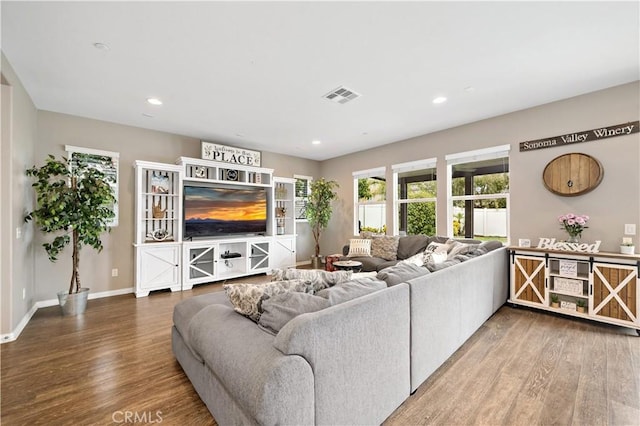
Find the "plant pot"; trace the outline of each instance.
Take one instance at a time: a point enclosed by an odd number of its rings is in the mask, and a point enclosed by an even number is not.
[[[620,253],[623,254],[631,255],[635,254],[635,246],[620,246]]]
[[[559,308],[560,307],[560,303],[558,302],[551,302],[551,307],[555,308]]]
[[[312,255],[311,258],[311,268],[314,269],[323,269],[323,261],[322,263],[323,258],[321,255],[319,256]]]
[[[68,291],[62,291],[57,293],[58,298],[61,310],[63,315],[66,316],[78,315],[85,312],[89,293],[89,288],[81,288],[79,292],[69,294]]]
[[[576,309],[577,312],[580,313],[585,313],[585,307],[583,306],[577,306]]]

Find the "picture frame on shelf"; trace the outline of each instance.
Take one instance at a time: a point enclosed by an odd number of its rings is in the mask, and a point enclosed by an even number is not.
[[[153,172],[151,179],[151,192],[158,194],[169,194],[169,176],[161,174],[157,172]]]

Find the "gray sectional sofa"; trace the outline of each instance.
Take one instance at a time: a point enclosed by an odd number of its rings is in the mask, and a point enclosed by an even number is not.
[[[175,305],[172,335],[173,352],[198,393],[220,425],[235,424],[380,424],[483,324],[507,299],[508,256],[504,247],[434,272],[425,274],[328,308],[294,317],[275,336],[236,312],[223,291],[190,298]]]
[[[383,236],[375,236],[370,238],[374,243],[373,251],[370,256],[362,256],[348,257],[350,246],[347,244],[343,246],[343,257],[339,260],[352,260],[362,262],[362,272],[378,271],[394,265],[403,260],[408,259],[417,254],[425,250],[428,245],[432,242],[445,243],[450,240],[448,237],[440,236],[414,235],[396,237]],[[396,247],[392,256],[388,256],[382,257],[376,253],[375,246],[375,242],[379,239],[386,239],[393,238],[397,240]],[[457,242],[468,244],[480,244],[482,241],[471,239],[456,239]]]

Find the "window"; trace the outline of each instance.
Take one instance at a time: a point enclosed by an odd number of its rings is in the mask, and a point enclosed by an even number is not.
[[[508,242],[509,228],[509,154],[510,144],[486,149],[450,155],[446,157],[448,166],[449,200],[448,205],[449,225],[448,234],[457,237],[481,239],[495,239]]]
[[[114,218],[109,223],[110,227],[118,226],[119,212],[118,197],[119,193],[118,189],[119,153],[72,146],[66,144],[65,149],[69,155],[69,162],[72,169],[77,161],[73,159],[79,155],[85,155],[89,164],[96,168],[100,168],[103,173],[112,177],[114,181],[110,182],[116,202],[112,207],[115,214]]]
[[[437,192],[436,169],[436,158],[405,163],[392,166],[394,179],[394,188],[396,188],[394,208],[394,235],[415,235],[419,234],[436,235],[436,202]]]
[[[299,175],[293,175],[296,180],[295,187],[295,216],[296,220],[306,220],[306,206],[308,201],[308,197],[310,192],[310,188],[312,180],[312,177]]]
[[[377,233],[386,233],[386,190],[385,167],[377,168],[353,173],[354,180],[355,208],[354,233],[358,234],[363,231],[367,231]]]

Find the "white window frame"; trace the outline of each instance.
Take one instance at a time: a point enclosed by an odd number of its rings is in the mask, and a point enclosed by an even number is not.
[[[452,196],[452,184],[453,166],[457,164],[476,162],[481,161],[509,157],[511,146],[510,144],[506,144],[497,146],[447,155],[445,157],[447,164],[447,235],[453,237],[453,223],[450,219],[453,214],[453,201],[480,200],[506,198],[507,222],[506,226],[507,230],[507,243],[510,239],[510,200],[509,193],[499,194],[488,194],[474,195]]]
[[[370,169],[352,172],[354,189],[354,210],[353,223],[354,235],[359,234],[358,219],[359,221],[359,207],[362,205],[382,205],[386,207],[386,201],[388,193],[388,184],[386,187],[385,196],[385,200],[381,201],[376,201],[360,202],[358,195],[358,179],[383,176],[386,177],[386,167],[378,167]]]
[[[297,195],[295,185],[294,188],[294,211],[296,206],[299,200],[303,200],[304,198],[308,199],[311,189],[311,185],[313,181],[313,177],[311,176],[302,175],[294,174],[293,177],[297,180],[307,180],[307,197],[298,197]],[[304,217],[298,218],[295,210],[294,213],[296,222],[307,222],[306,216]]]
[[[107,223],[109,227],[116,227],[119,223],[119,153],[110,151],[99,150],[87,148],[68,145],[65,145],[65,152],[67,150],[70,167],[72,167],[72,159],[74,153],[84,154],[102,157],[109,157],[112,159],[112,163],[115,169],[115,182],[111,182],[109,183],[113,190],[113,194],[116,200],[115,204],[112,206],[115,215],[113,219]]]
[[[401,203],[407,204],[411,203],[436,202],[436,229],[437,227],[437,196],[430,198],[400,200],[398,192],[398,174],[415,170],[436,169],[437,163],[437,158],[431,158],[396,164],[391,166],[393,173],[392,179],[393,191],[393,235],[398,235],[400,234],[398,217]]]

